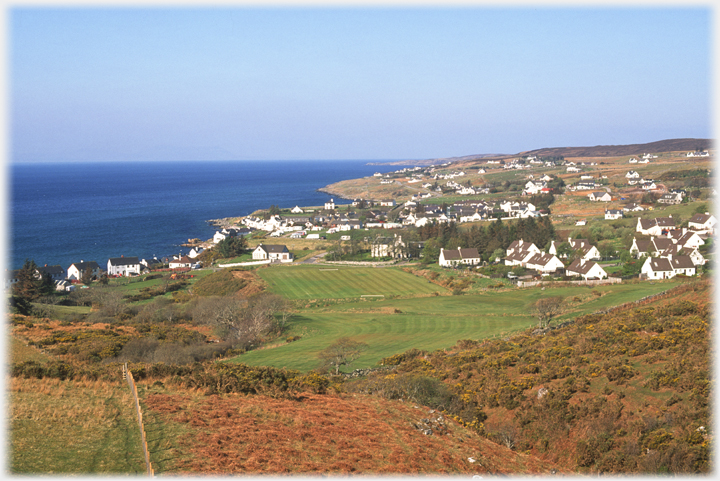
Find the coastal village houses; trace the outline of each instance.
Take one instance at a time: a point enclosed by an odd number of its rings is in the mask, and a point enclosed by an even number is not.
[[[100,266],[94,261],[87,261],[81,260],[80,262],[74,263],[67,269],[67,278],[71,280],[80,280],[86,270],[90,269],[92,273],[93,277],[99,277],[101,270]]]
[[[285,245],[268,245],[260,243],[253,251],[252,256],[253,260],[268,260],[286,263],[293,262],[293,254],[289,251]]]
[[[476,248],[462,248],[458,247],[457,249],[445,249],[441,248],[439,259],[439,265],[443,267],[453,267],[459,265],[479,265],[481,261],[481,258]]]
[[[122,256],[118,258],[109,258],[107,265],[107,272],[109,276],[123,276],[140,275],[141,271],[141,265],[138,257],[126,257]]]
[[[578,276],[585,280],[606,279],[608,275],[601,266],[594,261],[589,261],[581,259],[576,259],[566,269],[566,276]]]
[[[706,212],[703,214],[695,214],[688,222],[688,228],[698,233],[709,234],[711,235],[714,234],[714,227],[717,223],[715,216]]]

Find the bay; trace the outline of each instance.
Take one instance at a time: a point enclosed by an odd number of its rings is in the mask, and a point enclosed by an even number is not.
[[[318,161],[228,161],[45,163],[10,164],[8,171],[9,204],[9,269],[19,269],[27,258],[41,265],[60,265],[65,268],[80,260],[95,261],[104,267],[109,257],[134,256],[141,258],[162,257],[189,251],[179,246],[190,238],[210,239],[217,229],[206,222],[211,219],[247,215],[256,210],[276,205],[283,207],[322,205],[332,196],[316,190],[337,181],[393,171],[398,167],[386,165],[367,165],[368,160]],[[335,197],[336,203],[349,203]]]

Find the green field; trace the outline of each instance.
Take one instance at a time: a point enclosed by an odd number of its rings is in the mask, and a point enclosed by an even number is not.
[[[259,270],[258,274],[266,281],[271,291],[291,299],[336,299],[359,298],[363,296],[383,296],[387,298],[399,296],[422,296],[448,292],[445,288],[431,283],[426,280],[393,268],[383,268],[331,266],[281,266]]]
[[[414,348],[428,350],[450,348],[463,339],[480,339],[506,335],[537,325],[537,320],[532,313],[532,306],[540,297],[561,296],[566,300],[564,310],[557,320],[561,321],[657,293],[677,285],[678,281],[636,283],[590,288],[583,286],[512,289],[454,296],[403,298],[370,301],[358,300],[334,305],[330,307],[302,309],[292,318],[287,336],[302,336],[297,342],[285,343],[284,338],[270,346],[248,352],[232,360],[257,366],[265,365],[306,371],[318,366],[317,354],[342,336],[367,343],[369,347],[350,368],[372,367],[383,358]],[[338,292],[348,289],[343,284],[327,285],[326,299],[338,297]],[[315,275],[310,269],[293,272],[294,281],[301,284],[305,273],[308,278]],[[295,271],[293,267],[275,271]],[[375,271],[394,271],[394,269],[375,269]]]
[[[143,474],[145,470],[140,434],[129,388],[125,383],[110,384],[99,382],[69,381],[59,381],[55,379],[35,379],[13,378],[10,382],[8,423],[9,431],[9,472],[13,474],[35,474],[39,473],[56,475],[121,474]]]

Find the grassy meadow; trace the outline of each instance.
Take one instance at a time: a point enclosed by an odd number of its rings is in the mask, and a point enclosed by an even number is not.
[[[8,399],[9,403],[8,421],[10,450],[7,468],[14,474],[28,474],[41,473],[57,475],[120,474],[145,474],[145,466],[137,420],[130,390],[125,383],[110,384],[100,381],[64,381],[48,378],[38,379],[10,378]]]

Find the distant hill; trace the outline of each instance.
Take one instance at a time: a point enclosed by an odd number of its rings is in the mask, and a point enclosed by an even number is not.
[[[515,154],[476,154],[456,157],[386,162],[371,163],[367,165],[401,165],[428,166],[451,162],[471,161],[486,158],[502,158],[529,155],[575,157],[602,157],[630,155],[640,155],[644,153],[651,153],[704,150],[711,148],[714,141],[710,139],[700,139],[686,138],[684,139],[671,139],[642,144],[616,145],[607,145],[588,147],[566,147],[544,148],[522,152]]]
[[[675,139],[665,140],[642,144],[618,145],[608,145],[589,147],[569,147],[547,148],[538,149],[520,153],[519,155],[553,156],[576,157],[598,157],[632,155],[640,155],[644,153],[657,153],[662,152],[685,151],[706,150],[712,147],[713,139],[697,139],[687,138],[685,139]]]

